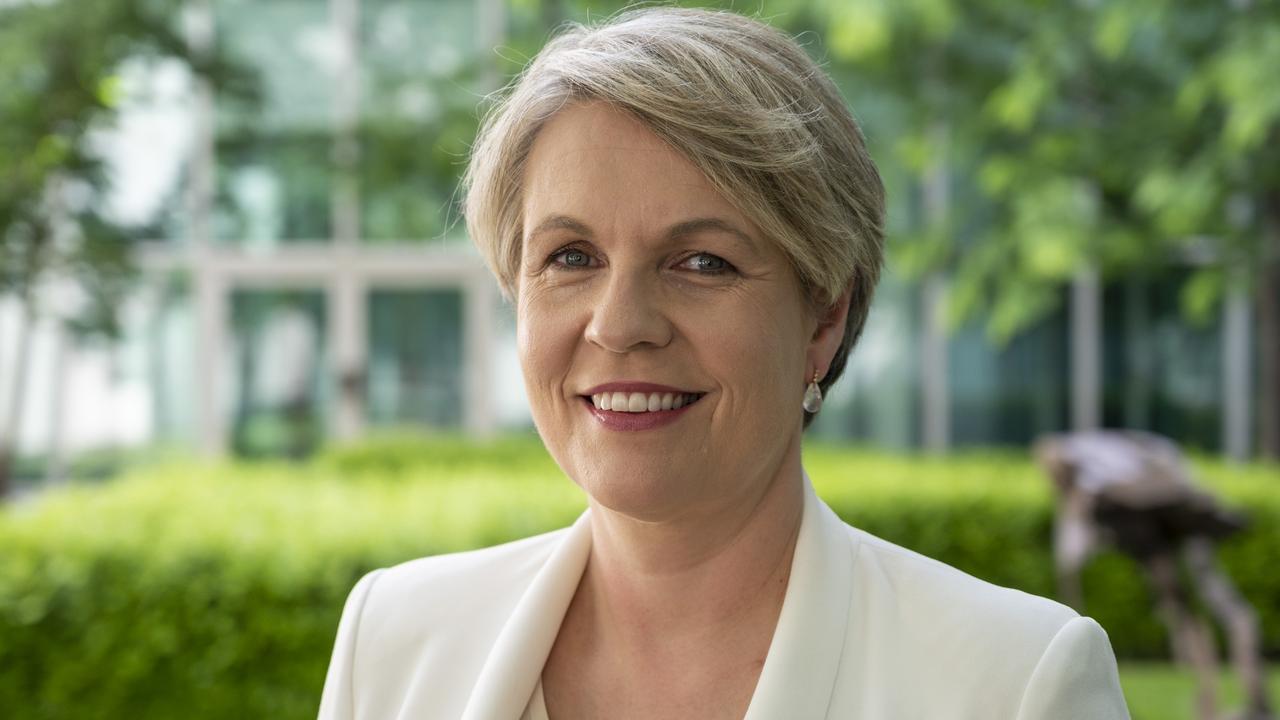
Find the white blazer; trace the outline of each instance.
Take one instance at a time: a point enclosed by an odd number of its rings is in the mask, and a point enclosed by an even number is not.
[[[988,720],[1110,720],[1128,717],[1109,640],[1099,624],[1054,601],[985,582],[845,524],[809,489],[779,621],[745,720],[805,720],[822,718]],[[588,510],[569,528],[485,549],[420,559],[369,573],[356,584],[345,604],[319,710],[320,720],[518,720],[528,705],[592,547]]]

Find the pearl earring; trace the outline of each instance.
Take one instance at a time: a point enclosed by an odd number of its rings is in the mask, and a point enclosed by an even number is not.
[[[823,401],[822,392],[818,384],[818,373],[815,371],[813,379],[808,385],[804,393],[802,406],[804,410],[812,414],[816,414],[821,409]]]

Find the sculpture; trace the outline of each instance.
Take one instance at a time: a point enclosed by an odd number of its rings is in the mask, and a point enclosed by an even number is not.
[[[1079,611],[1083,603],[1079,572],[1090,556],[1107,544],[1137,559],[1157,596],[1159,615],[1169,630],[1173,654],[1178,662],[1192,668],[1197,678],[1197,704],[1201,720],[1216,718],[1217,655],[1210,625],[1192,609],[1192,596],[1199,596],[1226,632],[1232,659],[1246,693],[1246,705],[1239,720],[1273,720],[1264,682],[1257,615],[1215,560],[1214,543],[1245,528],[1244,517],[1220,506],[1211,495],[1193,484],[1186,461],[1172,441],[1146,432],[1097,430],[1044,436],[1035,442],[1034,457],[1051,478],[1057,492],[1054,551],[1059,590],[1065,600]],[[1180,572],[1180,559],[1186,566],[1188,582]]]

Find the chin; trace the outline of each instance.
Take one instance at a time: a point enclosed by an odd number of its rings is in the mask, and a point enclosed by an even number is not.
[[[571,479],[585,491],[593,502],[617,513],[643,521],[659,521],[679,514],[696,504],[699,494],[707,480],[707,474],[675,470],[671,459],[655,457],[651,460],[630,458],[616,462],[579,462],[564,468]]]

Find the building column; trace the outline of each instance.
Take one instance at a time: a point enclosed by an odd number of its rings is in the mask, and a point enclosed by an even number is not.
[[[1239,462],[1246,461],[1250,456],[1252,415],[1251,398],[1253,376],[1250,359],[1251,327],[1250,297],[1245,282],[1231,282],[1223,305],[1222,362],[1223,399],[1222,448],[1228,459]]]
[[[497,429],[494,389],[494,373],[498,365],[494,357],[497,345],[498,311],[498,290],[483,264],[473,273],[464,287],[463,309],[464,325],[463,379],[466,393],[464,427],[471,436],[485,437],[493,434]],[[507,2],[503,0],[479,0],[475,3],[476,21],[476,37],[481,57],[480,91],[486,94],[498,91],[505,83],[497,50],[507,39]]]
[[[334,173],[331,189],[331,227],[337,258],[328,287],[329,317],[328,346],[331,352],[336,382],[335,405],[331,429],[338,440],[353,440],[363,433],[366,417],[365,395],[367,371],[367,282],[352,270],[360,244],[360,196],[358,178],[360,147],[359,131],[361,94],[359,44],[360,0],[330,0],[330,22],[339,47],[331,119],[333,136],[332,157]]]
[[[191,272],[196,321],[195,378],[196,382],[195,415],[198,448],[205,454],[215,456],[224,454],[227,446],[227,410],[223,405],[224,359],[227,337],[228,284],[213,264],[211,219],[216,186],[215,123],[216,101],[208,81],[197,77],[193,89],[193,142],[187,191],[184,199],[187,216],[187,266]],[[185,7],[184,28],[188,44],[196,54],[206,55],[212,52],[216,30],[214,13],[209,0],[194,0]]]
[[[219,456],[225,454],[228,442],[228,409],[225,405],[225,390],[226,368],[223,362],[228,350],[228,325],[229,285],[219,272],[207,262],[197,262],[193,271],[196,309],[196,423],[199,447],[206,456]]]
[[[215,194],[216,169],[215,146],[215,99],[210,83],[197,75],[193,81],[192,123],[193,137],[188,179],[184,200],[184,209],[187,215],[187,240],[193,255],[205,250],[210,245],[212,204]],[[215,39],[215,18],[208,0],[196,0],[187,4],[184,16],[184,29],[188,44],[196,55],[207,55],[211,53]]]
[[[921,291],[924,318],[921,342],[922,431],[922,444],[926,451],[937,453],[946,452],[950,446],[951,431],[950,424],[950,397],[948,371],[949,366],[948,343],[946,324],[946,282],[940,274],[932,274],[925,278]]]
[[[942,273],[935,271],[926,277],[921,288],[923,309],[923,332],[921,348],[922,417],[922,444],[927,452],[942,453],[949,449],[951,440],[948,341],[946,317],[946,280]],[[934,120],[928,130],[928,140],[931,147],[931,161],[924,170],[921,189],[927,231],[931,233],[948,233],[951,200],[949,166],[950,133],[948,124],[942,120]]]
[[[333,364],[338,383],[333,429],[335,437],[341,440],[351,440],[363,434],[366,417],[365,391],[367,386],[367,345],[368,289],[363,277],[348,271],[337,274],[329,288],[329,345],[332,350]]]
[[[483,267],[472,274],[465,286],[463,304],[464,326],[463,379],[465,387],[464,426],[470,435],[482,437],[492,435],[496,428],[493,396],[495,339],[492,335],[497,323],[496,288]]]
[[[45,484],[50,487],[59,484],[64,484],[69,480],[66,447],[66,386],[68,382],[68,370],[71,364],[70,356],[74,354],[74,345],[61,318],[57,318],[51,324],[51,331],[53,347],[52,369],[53,385],[50,400],[51,413],[49,418],[47,460],[45,470]],[[111,347],[111,352],[115,352],[115,348]]]
[[[331,194],[331,230],[334,241],[340,244],[357,244],[360,237],[360,200],[358,176],[360,153],[360,106],[361,100],[359,30],[360,0],[330,0],[330,20],[339,50],[333,85],[332,128],[333,134],[332,161],[334,172]]]
[[[1101,426],[1102,395],[1101,378],[1102,326],[1101,289],[1096,268],[1086,267],[1078,271],[1073,279],[1071,287],[1071,367],[1070,371],[1071,389],[1071,427],[1077,431],[1095,429]]]
[[[481,55],[481,82],[484,93],[500,89],[504,83],[501,74],[496,49],[506,41],[506,0],[478,0],[475,6],[477,17],[477,39]]]

